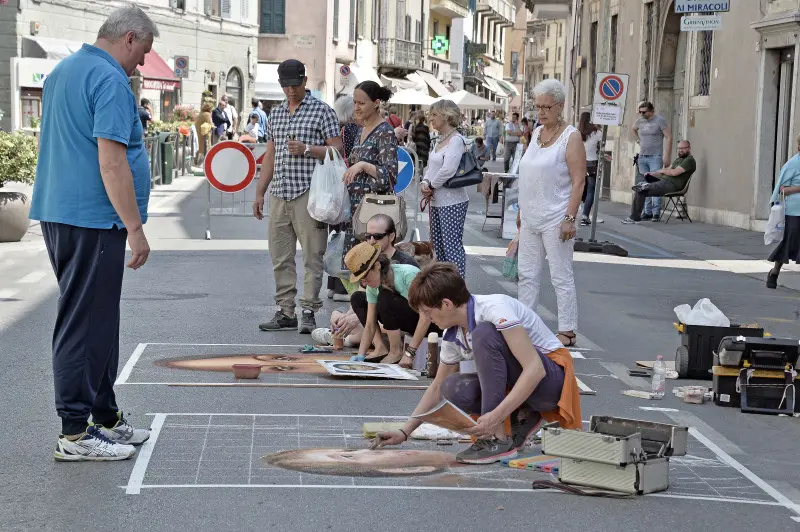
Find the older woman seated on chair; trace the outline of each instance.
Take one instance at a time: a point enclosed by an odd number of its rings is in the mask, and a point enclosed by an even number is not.
[[[351,306],[364,328],[359,348],[358,355],[365,356],[378,329],[380,321],[389,339],[389,353],[383,359],[384,363],[399,363],[404,367],[411,367],[418,347],[429,332],[441,332],[430,320],[421,316],[411,308],[408,302],[408,288],[420,270],[415,266],[393,263],[381,250],[380,246],[362,242],[351,249],[345,257],[345,264],[351,273],[350,282],[359,283],[367,290],[356,292],[351,296]],[[413,334],[412,341],[403,349],[403,332]]]

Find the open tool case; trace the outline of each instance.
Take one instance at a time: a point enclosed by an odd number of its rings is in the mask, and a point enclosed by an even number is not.
[[[543,450],[545,454],[562,457],[558,480],[564,483],[597,488],[632,494],[643,494],[666,490],[669,485],[669,457],[686,455],[688,428],[674,425],[606,416],[592,416],[590,420],[590,430],[586,432],[563,429],[556,425],[549,425],[543,428]]]

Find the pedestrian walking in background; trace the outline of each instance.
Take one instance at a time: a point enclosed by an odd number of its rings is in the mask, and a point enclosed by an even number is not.
[[[361,130],[360,126],[356,123],[353,116],[354,112],[353,96],[345,95],[337,99],[334,105],[334,109],[337,115],[339,122],[345,157],[346,162],[358,140]],[[327,286],[328,290],[328,298],[337,301],[345,301],[349,302],[350,297],[340,278],[333,276],[328,276]],[[348,223],[329,226],[329,232],[336,231],[344,231],[351,225]]]
[[[118,408],[113,386],[118,374],[119,351],[120,301],[127,243],[133,253],[126,266],[135,270],[146,264],[150,250],[144,231],[150,187],[150,167],[136,101],[128,80],[138,66],[143,65],[158,31],[151,19],[138,7],[128,6],[114,10],[100,28],[95,45],[83,44],[80,50],[60,61],[44,82],[40,151],[29,217],[39,220],[48,254],[59,285],[59,298],[53,338],[53,370],[56,410],[62,422],[62,432],[55,445],[54,458],[59,461],[120,460],[133,456],[135,446],[149,439],[149,431],[133,428]]]
[[[227,140],[233,140],[238,132],[239,120],[238,113],[234,105],[230,100],[230,95],[226,94],[221,98],[225,103],[224,111],[228,119],[229,123],[228,127],[226,129],[226,134]]]
[[[140,104],[139,110],[138,111],[142,126],[145,136],[146,136],[148,127],[148,123],[153,120],[152,115],[152,111],[151,102],[146,98],[142,98]]]
[[[468,193],[466,188],[447,189],[444,184],[453,177],[458,169],[466,144],[464,137],[457,133],[456,128],[460,124],[461,113],[457,105],[450,100],[440,100],[433,103],[430,109],[431,126],[438,131],[439,135],[435,149],[429,154],[428,166],[421,184],[421,193],[429,203],[430,237],[433,242],[437,261],[454,263],[463,277],[466,273],[466,260],[463,239],[464,228],[469,201]]]
[[[576,234],[576,218],[586,177],[586,155],[580,132],[563,120],[562,114],[567,91],[562,83],[552,78],[541,82],[534,89],[535,102],[541,126],[534,131],[531,144],[520,162],[519,181],[519,202],[521,223],[518,260],[519,300],[536,312],[538,305],[542,271],[546,258],[549,263],[550,276],[556,294],[558,310],[558,338],[566,346],[575,345],[578,316],[577,299],[573,268],[573,239]]]
[[[638,169],[642,176],[670,166],[670,160],[672,141],[672,134],[668,123],[663,116],[656,114],[652,103],[645,101],[640,104],[638,110],[640,117],[632,127],[632,132],[640,146],[640,151],[638,157]],[[645,220],[659,221],[661,212],[661,197],[652,196],[646,199],[641,218]]]
[[[502,126],[501,122],[495,117],[495,111],[490,111],[484,127],[484,131],[487,145],[489,149],[492,161],[496,161],[496,154],[497,148],[501,134]]]
[[[349,95],[345,95],[338,98],[334,104],[334,106],[340,126],[343,143],[345,161],[349,160],[350,155],[357,142],[362,127],[354,120],[354,104],[353,97]]]
[[[306,91],[307,79],[304,64],[294,59],[288,59],[278,66],[279,82],[287,98],[271,111],[267,131],[267,146],[253,206],[254,216],[261,221],[264,217],[264,197],[269,188],[269,252],[273,265],[278,309],[271,321],[258,325],[262,331],[297,330],[298,320],[295,313],[297,277],[295,259],[297,241],[301,246],[304,264],[304,292],[300,302],[302,308],[300,334],[309,334],[316,328],[315,313],[323,306],[320,297],[323,275],[323,256],[327,243],[327,225],[311,218],[307,210],[312,174],[328,152],[328,146],[341,151],[342,145],[338,120],[333,109]]]
[[[194,123],[198,138],[198,152],[195,159],[195,164],[201,164],[210,146],[211,135],[214,128],[212,114],[213,109],[210,103],[202,104],[201,111],[196,118]]]
[[[598,161],[598,157],[602,135],[601,131],[599,127],[591,123],[591,113],[587,112],[583,112],[580,117],[578,129],[581,135],[583,141],[586,154],[586,182],[582,198],[583,206],[583,210],[580,225],[587,226],[591,224],[590,217],[591,210],[594,203],[597,179]],[[598,218],[597,222],[602,223],[602,219]]]
[[[797,147],[798,153],[783,166],[770,202],[774,203],[780,200],[783,194],[785,205],[785,226],[783,239],[773,251],[768,260],[774,263],[772,270],[768,273],[767,288],[777,289],[777,282],[782,266],[792,261],[800,264],[800,136],[797,136]]]
[[[255,114],[257,118],[258,124],[258,130],[257,141],[261,143],[266,142],[266,131],[268,119],[267,115],[261,107],[261,103],[255,96],[251,100],[252,109],[249,116],[252,118]]]
[[[431,141],[430,134],[430,130],[427,124],[424,111],[419,111],[416,115],[412,129],[412,137],[418,158],[423,168],[427,167]]]
[[[511,163],[515,157],[517,145],[519,144],[522,134],[522,130],[519,123],[519,113],[513,113],[511,121],[505,125],[504,164],[504,172],[508,174]]]
[[[230,124],[230,120],[225,112],[227,104],[222,98],[218,103],[217,107],[214,108],[211,114],[214,128],[212,132],[212,144],[215,144],[221,140],[226,138],[226,131]]]

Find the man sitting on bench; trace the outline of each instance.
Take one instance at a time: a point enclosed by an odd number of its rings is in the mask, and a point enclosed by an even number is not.
[[[641,222],[641,214],[647,197],[659,197],[669,193],[679,192],[684,190],[689,179],[696,169],[696,163],[694,158],[691,154],[691,146],[689,141],[683,140],[678,143],[678,157],[674,160],[669,168],[663,168],[656,172],[649,172],[644,175],[645,181],[637,184],[632,188],[635,193],[630,216],[622,221],[625,225]]]
[[[445,331],[441,345],[440,364],[435,378],[422,397],[414,413],[418,414],[432,410],[444,397],[469,414],[480,414],[476,426],[466,431],[477,439],[473,445],[455,456],[459,462],[471,464],[489,464],[513,456],[539,428],[543,420],[556,421],[564,428],[580,429],[582,425],[579,392],[571,355],[535,312],[517,300],[507,295],[471,295],[456,267],[448,263],[434,263],[424,268],[411,283],[408,293],[410,306]],[[411,417],[401,429],[377,434],[374,446],[401,445],[422,422]],[[511,437],[506,432],[505,421],[511,417]]]

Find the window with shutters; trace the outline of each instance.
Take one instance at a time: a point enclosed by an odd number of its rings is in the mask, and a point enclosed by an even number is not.
[[[610,72],[616,72],[617,56],[618,25],[618,15],[613,15],[611,19],[610,35]]]
[[[549,48],[546,48],[546,62],[549,62]]]
[[[170,7],[174,9],[178,9],[185,10],[186,8],[186,0],[170,0]]]
[[[434,20],[433,25],[433,36],[431,37],[435,37],[440,35],[439,21],[438,20]]]
[[[204,0],[204,14],[211,16],[219,16],[220,12],[219,7],[219,0]]]
[[[417,21],[415,23],[415,42],[420,42],[422,41],[421,28],[421,22]]]
[[[657,16],[654,2],[645,4],[644,21],[645,22],[641,57],[642,65],[640,99],[645,100],[649,100],[651,80],[651,62],[656,30]]]
[[[711,69],[713,45],[713,31],[704,31],[697,34],[697,46],[698,50],[697,65],[696,69],[697,75],[695,96],[708,96],[710,92],[710,87]]]
[[[232,15],[231,4],[231,0],[220,0],[221,13],[221,17],[226,19],[230,19]]]
[[[412,19],[410,15],[405,15],[405,29],[404,34],[401,38],[405,40],[410,41],[412,36]]]
[[[358,0],[358,23],[359,29],[358,33],[360,38],[364,38],[367,34],[367,25],[366,0]]]
[[[421,36],[420,43],[425,43],[427,30],[425,14],[423,13],[422,12],[420,25],[421,29]]]
[[[333,0],[333,38],[338,40],[339,36],[339,0]]]
[[[379,26],[379,0],[373,0],[372,4],[371,13],[371,37],[373,40],[377,40],[379,33],[378,34]]]
[[[261,0],[260,25],[260,33],[269,34],[285,34],[285,6],[286,0]]]
[[[355,43],[357,38],[356,34],[357,28],[356,24],[357,12],[357,7],[356,0],[350,0],[349,23],[349,40],[351,43]]]
[[[405,22],[406,12],[406,4],[405,0],[396,0],[396,18],[395,39],[404,39]],[[389,2],[384,2],[385,5]]]
[[[241,23],[246,24],[250,22],[250,4],[249,0],[240,0],[240,19]]]

